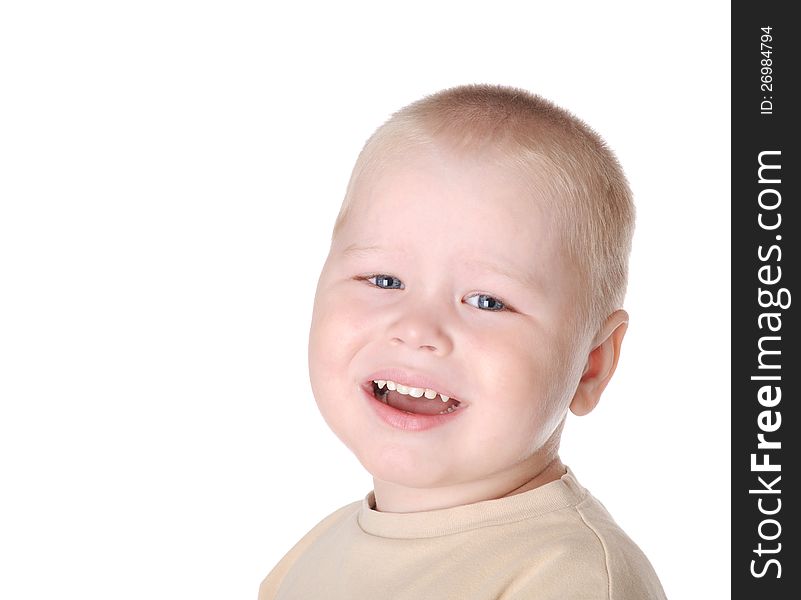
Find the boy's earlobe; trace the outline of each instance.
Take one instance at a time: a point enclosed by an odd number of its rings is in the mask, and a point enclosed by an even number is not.
[[[593,410],[598,403],[601,395],[614,373],[619,359],[622,342],[628,325],[628,314],[623,310],[617,310],[608,317],[594,342],[594,347],[587,357],[587,361],[576,391],[570,405],[570,410],[579,417],[585,415]]]

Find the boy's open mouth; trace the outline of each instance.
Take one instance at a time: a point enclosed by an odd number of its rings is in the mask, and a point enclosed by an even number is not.
[[[413,414],[430,415],[438,415],[451,413],[459,407],[460,403],[457,399],[444,396],[432,390],[404,386],[391,381],[375,380],[371,382],[374,397],[380,401],[398,410]]]

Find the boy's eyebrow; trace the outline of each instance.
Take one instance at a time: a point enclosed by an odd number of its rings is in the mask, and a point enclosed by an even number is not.
[[[499,263],[481,259],[473,259],[468,263],[487,270],[492,271],[514,281],[521,283],[530,288],[536,289],[540,288],[538,279],[529,273],[510,268]],[[373,245],[365,246],[354,243],[347,246],[342,252],[343,255],[349,256],[353,255],[362,256],[379,252],[390,252],[389,250],[380,246]]]
[[[368,254],[372,252],[379,251],[384,251],[385,249],[379,246],[372,245],[368,246],[361,246],[355,243],[349,245],[343,250],[342,254],[347,255],[357,255]]]
[[[499,263],[479,259],[470,261],[470,263],[491,271],[495,272],[513,281],[520,283],[529,288],[536,289],[540,288],[538,279],[529,273],[515,269],[511,269]]]

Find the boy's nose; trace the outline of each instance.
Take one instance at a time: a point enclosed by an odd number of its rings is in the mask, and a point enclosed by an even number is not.
[[[419,349],[443,355],[450,353],[453,348],[453,344],[450,337],[432,314],[426,314],[421,311],[401,315],[389,328],[390,342],[395,345],[406,345],[415,350]]]

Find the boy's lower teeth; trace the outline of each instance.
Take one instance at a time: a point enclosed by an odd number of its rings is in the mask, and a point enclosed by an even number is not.
[[[454,412],[458,406],[458,402],[454,401],[449,401],[446,408],[441,408],[442,403],[439,397],[432,399],[428,399],[424,397],[416,398],[390,390],[378,390],[374,383],[374,394],[376,398],[384,403],[408,414],[433,415],[439,415],[448,414]]]

